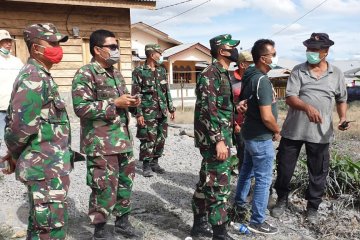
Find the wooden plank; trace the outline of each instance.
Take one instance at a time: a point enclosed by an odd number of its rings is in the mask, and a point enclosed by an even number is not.
[[[66,53],[70,54],[73,53],[77,53],[81,54],[82,52],[82,45],[78,45],[80,46],[63,46],[63,52]]]
[[[77,70],[78,69],[66,70],[55,70],[51,69],[50,71],[51,75],[55,78],[73,78]]]
[[[78,69],[82,67],[84,65],[83,62],[62,62],[64,61],[60,62],[59,64],[55,64],[52,68],[52,70],[69,70]]]
[[[16,56],[21,59],[21,61],[25,64],[27,61],[29,57],[29,54],[27,46],[24,40],[25,39],[17,38],[16,39],[15,44],[16,52]]]
[[[120,54],[123,55],[132,55],[132,53],[131,48],[120,48]]]
[[[71,92],[71,86],[63,86],[59,85],[59,89],[58,87],[59,92]]]
[[[98,7],[119,8],[136,8],[151,9],[155,9],[155,1],[149,2],[151,1],[117,1],[111,0],[94,1],[72,0],[56,0],[58,1],[50,0],[8,0],[6,1],[13,2],[21,2],[42,3],[53,4],[70,5],[74,5],[89,6]]]
[[[79,38],[73,38],[69,37],[68,41],[60,44],[63,46],[81,46],[83,42],[83,39]]]
[[[131,48],[131,41],[125,40],[119,40],[119,44],[121,48]]]
[[[62,61],[67,62],[81,62],[83,61],[83,57],[82,54],[64,54]]]
[[[54,77],[55,82],[60,86],[71,86],[72,84],[73,78],[68,78]]]
[[[125,62],[127,63],[120,63],[120,68],[123,70],[129,70],[130,69],[131,71],[132,67],[132,63],[131,63]]]
[[[130,55],[125,55],[121,56],[120,62],[121,61],[123,63],[132,62],[132,56]]]

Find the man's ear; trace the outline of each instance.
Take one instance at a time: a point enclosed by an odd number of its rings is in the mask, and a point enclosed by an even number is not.
[[[98,46],[94,46],[94,49],[93,47],[95,55],[100,55],[100,51]]]

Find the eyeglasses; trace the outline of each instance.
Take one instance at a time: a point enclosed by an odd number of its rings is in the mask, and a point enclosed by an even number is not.
[[[104,47],[109,48],[109,49],[114,51],[115,50],[119,49],[119,46],[116,44],[112,44],[108,45],[103,45],[99,47]]]

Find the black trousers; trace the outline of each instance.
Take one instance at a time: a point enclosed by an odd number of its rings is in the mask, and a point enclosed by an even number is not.
[[[329,143],[323,144],[293,140],[282,138],[280,142],[276,159],[277,159],[277,178],[275,184],[276,191],[279,198],[287,197],[290,191],[290,182],[294,172],[300,151],[303,144],[305,144],[307,159],[307,163],[309,178],[309,184],[305,194],[305,198],[308,202],[307,207],[318,209],[322,199],[321,199],[324,193],[326,184],[326,180],[329,170],[329,162],[330,158],[329,149]]]

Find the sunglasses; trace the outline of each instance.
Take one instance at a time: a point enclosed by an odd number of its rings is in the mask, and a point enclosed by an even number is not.
[[[99,47],[104,47],[109,48],[109,49],[114,51],[115,50],[119,49],[119,46],[116,44],[112,44],[108,45],[103,45]]]

